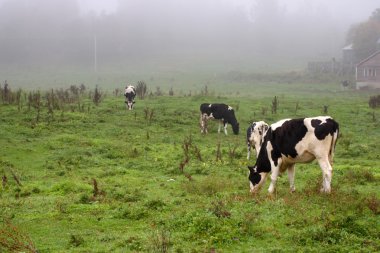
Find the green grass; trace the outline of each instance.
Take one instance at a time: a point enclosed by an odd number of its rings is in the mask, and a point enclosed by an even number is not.
[[[109,94],[99,106],[94,106],[90,100],[83,100],[86,109],[83,113],[76,110],[54,111],[54,119],[48,121],[47,109],[43,108],[40,122],[35,122],[36,114],[34,109],[28,110],[26,104],[19,112],[16,105],[0,105],[0,176],[6,176],[8,180],[4,188],[0,188],[0,229],[5,229],[10,221],[23,234],[28,235],[39,252],[166,252],[208,252],[213,249],[219,252],[372,252],[380,250],[379,190],[380,172],[380,112],[367,108],[370,92],[340,91],[339,86],[330,83],[314,84],[288,83],[230,83],[213,81],[209,85],[210,97],[199,96],[203,83],[189,88],[184,85],[176,88],[174,97],[150,97],[136,102],[134,111],[126,111],[123,99]],[[296,165],[296,193],[290,194],[286,175],[279,177],[277,192],[272,196],[267,195],[268,182],[257,197],[250,196],[246,166],[255,162],[246,160],[245,130],[253,120],[264,120],[270,124],[282,118],[322,115],[323,105],[328,105],[328,113],[340,123],[341,134],[336,151],[331,195],[319,194],[321,171],[316,163]],[[204,102],[223,102],[235,106],[241,133],[235,137],[229,127],[229,136],[217,135],[217,122],[209,124],[209,135],[201,136],[199,128],[199,105]],[[179,166],[184,159],[183,142],[191,138],[190,162],[183,167],[191,181],[180,171]],[[277,114],[271,114],[270,105],[274,96],[278,96],[280,104]],[[221,143],[222,161],[216,161],[217,143]],[[153,120],[145,119],[144,108],[153,110]],[[93,179],[97,181],[99,192],[94,196]],[[20,178],[21,186],[14,181],[11,170]],[[229,158],[229,150],[237,147],[234,158]],[[197,158],[196,147],[200,150],[202,161]],[[0,252],[7,249],[0,244]],[[300,107],[295,114],[296,103]]]

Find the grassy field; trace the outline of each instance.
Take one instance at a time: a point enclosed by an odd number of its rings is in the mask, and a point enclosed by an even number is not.
[[[137,100],[134,111],[126,111],[122,95],[114,96],[110,90],[97,107],[86,94],[78,101],[48,111],[43,101],[39,117],[36,108],[28,108],[27,96],[22,96],[20,105],[4,103],[0,105],[0,174],[3,178],[3,185],[0,189],[0,252],[6,252],[19,245],[19,251],[30,252],[37,248],[39,252],[376,252],[380,251],[380,130],[380,111],[368,108],[368,99],[374,92],[341,91],[339,85],[328,83],[313,84],[272,82],[252,84],[237,82],[219,87],[211,81],[207,97],[198,92],[204,85],[174,88],[174,96],[149,96],[143,100]],[[268,181],[258,196],[250,196],[247,164],[254,164],[254,159],[246,160],[245,132],[250,122],[261,120],[271,123],[283,118],[323,115],[324,106],[328,106],[326,112],[340,123],[341,134],[336,149],[331,195],[320,194],[321,172],[317,164],[297,164],[296,169],[296,192],[290,195],[286,174],[279,178],[277,190],[273,197],[267,194]],[[234,106],[240,126],[240,134],[225,136],[217,133],[217,123],[209,123],[209,135],[201,136],[199,128],[199,105],[204,102],[223,102]],[[278,96],[279,106],[276,114],[270,113],[273,97]],[[220,146],[221,159],[216,158]]]

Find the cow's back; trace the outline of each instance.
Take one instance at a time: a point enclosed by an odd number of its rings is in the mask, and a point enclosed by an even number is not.
[[[331,145],[335,145],[334,138],[336,141],[336,136],[339,129],[338,123],[331,118],[332,117],[327,117],[306,118],[286,120],[279,126],[274,124],[267,133],[266,141],[269,141],[272,148],[272,160],[276,160],[281,157],[286,157],[289,162],[293,160],[296,162],[305,162],[313,160],[316,156],[331,153]]]
[[[212,112],[213,118],[218,119],[220,119],[226,116],[227,116],[227,112],[228,106],[225,104],[214,104],[204,103],[200,105],[200,110],[202,114],[206,114],[209,116]]]

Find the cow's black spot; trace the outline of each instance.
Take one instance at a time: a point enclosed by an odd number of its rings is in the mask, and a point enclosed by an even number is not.
[[[126,94],[125,92],[125,96],[127,100],[127,101],[132,102],[134,99],[136,95],[134,92],[127,92]]]
[[[269,173],[271,170],[271,166],[268,155],[267,150],[267,145],[269,137],[267,137],[271,135],[271,128],[269,128],[264,138],[264,141],[261,146],[260,150],[255,166],[257,166],[257,172],[265,172]]]
[[[321,120],[315,119],[311,120],[311,126],[315,128],[314,133],[315,131],[315,135],[319,140],[323,140],[328,134],[333,135],[334,131],[335,133],[339,127],[338,123],[333,120],[329,118],[328,118],[324,124]]]
[[[307,132],[307,128],[304,124],[304,118],[299,118],[301,119],[296,119],[285,121],[282,126],[275,129],[269,139],[273,147],[272,156],[273,162],[277,163],[278,158],[280,158],[282,153],[283,154],[294,158],[298,155],[295,149],[296,144],[303,139]]]
[[[253,131],[253,129],[255,122],[254,124],[248,127],[247,132],[247,141],[249,144],[249,140]]]

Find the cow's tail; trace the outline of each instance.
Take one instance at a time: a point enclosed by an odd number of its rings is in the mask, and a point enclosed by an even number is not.
[[[335,130],[332,135],[332,139],[330,149],[329,156],[329,160],[332,166],[333,163],[333,160],[335,152],[336,145],[339,134],[339,127],[338,123],[335,122]]]

